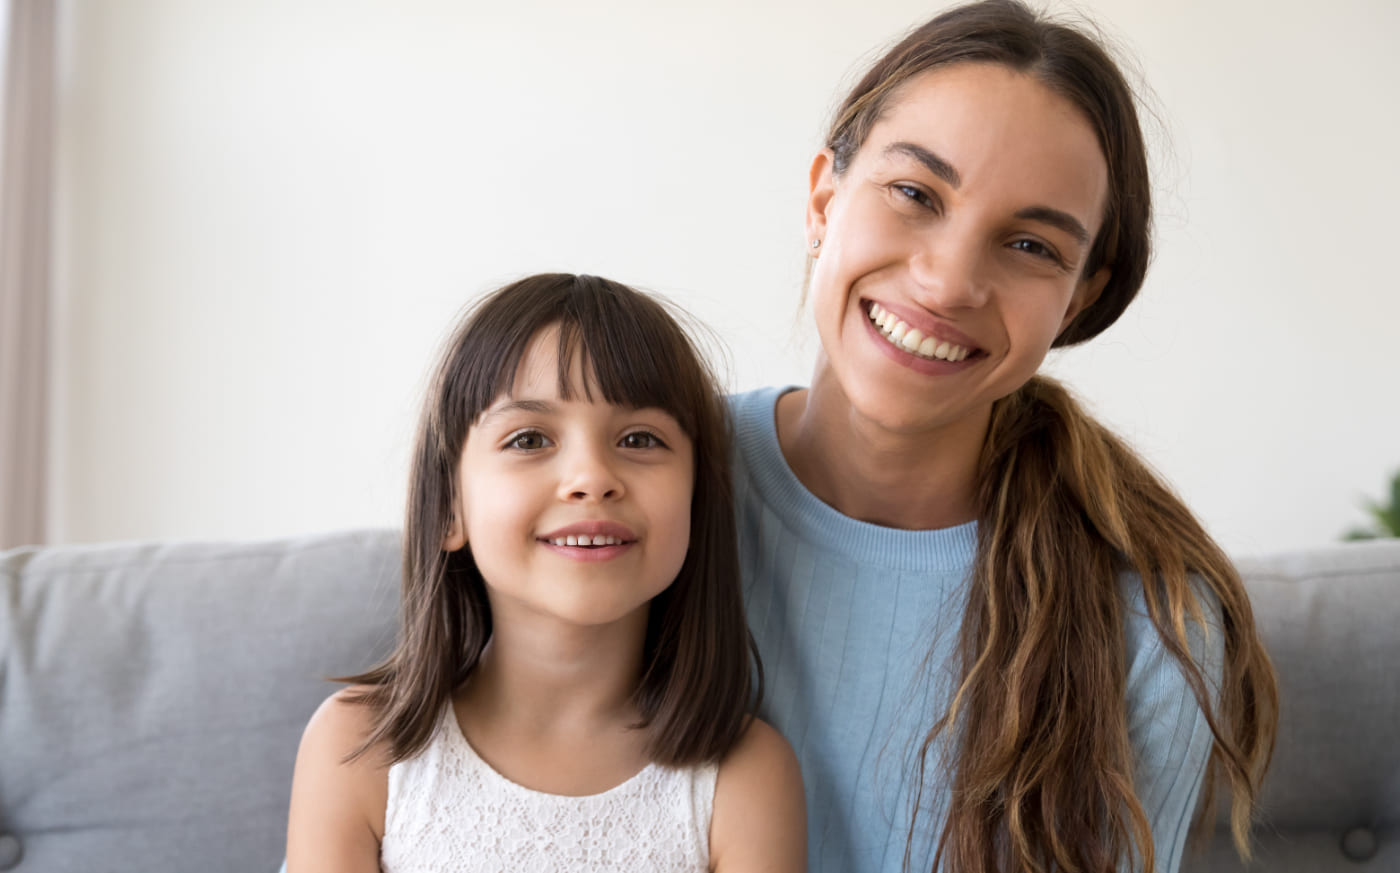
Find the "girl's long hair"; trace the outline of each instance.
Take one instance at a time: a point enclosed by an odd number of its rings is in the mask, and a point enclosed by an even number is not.
[[[548,327],[559,327],[559,391],[570,400],[569,366],[581,355],[588,399],[637,408],[661,408],[673,416],[694,444],[695,469],[688,551],[676,580],[650,603],[639,684],[634,696],[653,761],[671,766],[717,760],[735,743],[758,700],[751,671],[758,664],[742,610],[730,471],[728,414],[715,380],[686,332],[658,301],[620,284],[592,276],[545,274],[528,277],[494,292],[470,310],[449,341],[432,380],[415,441],[403,544],[401,610],[397,646],[383,663],[362,674],[341,679],[361,686],[349,698],[371,707],[373,729],[355,755],[382,744],[390,763],[408,758],[424,747],[453,692],[471,676],[492,634],[492,619],[484,582],[468,547],[450,553],[442,551],[457,501],[458,462],[469,430],[484,410],[509,390],[531,340]]]
[[[941,745],[952,791],[933,866],[962,873],[1117,870],[1124,861],[1155,869],[1150,825],[1134,790],[1132,753],[1124,704],[1126,681],[1122,574],[1130,570],[1140,579],[1150,619],[1190,687],[1214,736],[1200,820],[1209,820],[1216,781],[1230,785],[1232,833],[1239,853],[1248,858],[1250,817],[1272,749],[1277,718],[1276,683],[1239,574],[1185,506],[1127,446],[1094,420],[1054,381],[1039,376],[996,404],[979,465],[977,556],[958,643],[959,682],[947,712],[933,713],[920,761]],[[1086,277],[1107,266],[1111,275],[1098,300],[1079,314],[1056,340],[1057,347],[1082,342],[1109,327],[1136,296],[1150,260],[1151,198],[1146,152],[1131,87],[1097,40],[1039,15],[1017,0],[988,0],[948,10],[912,32],[873,65],[839,107],[826,140],[837,175],[843,173],[903,84],[922,74],[957,63],[991,63],[1029,74],[1077,107],[1096,131],[1111,183],[1104,219],[1083,271]],[[1215,602],[1224,639],[1224,672],[1219,687],[1205,676],[1188,648],[1188,623],[1214,628]],[[909,847],[919,827],[937,826],[914,818],[909,825]]]

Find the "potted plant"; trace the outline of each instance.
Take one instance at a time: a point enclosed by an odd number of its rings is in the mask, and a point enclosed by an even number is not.
[[[1345,535],[1345,540],[1360,540],[1393,537],[1400,537],[1400,472],[1397,472],[1390,482],[1389,504],[1368,500],[1363,503],[1372,518],[1371,526],[1354,528]]]

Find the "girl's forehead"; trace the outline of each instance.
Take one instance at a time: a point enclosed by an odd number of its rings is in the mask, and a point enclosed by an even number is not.
[[[612,345],[606,343],[591,355],[580,325],[555,323],[539,330],[521,347],[513,372],[501,371],[496,384],[497,396],[476,413],[475,423],[504,406],[574,404],[581,403],[611,407],[619,411],[659,410],[679,422],[688,435],[692,431],[696,417],[704,414],[685,386],[686,378],[665,380],[645,352],[634,346],[611,354]],[[603,361],[595,360],[594,354],[607,355]]]
[[[566,367],[561,368],[561,328],[557,324],[548,326],[535,334],[524,349],[506,389],[512,397],[533,396],[556,397],[589,397],[600,393],[595,369],[585,352],[582,343],[572,342]]]

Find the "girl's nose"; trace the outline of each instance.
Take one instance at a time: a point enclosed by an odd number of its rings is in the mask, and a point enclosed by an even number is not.
[[[617,499],[625,493],[624,486],[605,450],[596,448],[581,448],[570,454],[566,460],[560,483],[560,499],[572,502],[599,502]]]

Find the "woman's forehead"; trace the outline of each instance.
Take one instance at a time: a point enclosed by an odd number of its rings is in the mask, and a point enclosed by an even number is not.
[[[951,170],[957,187],[980,191],[1006,190],[1092,220],[1096,228],[1108,193],[1108,170],[1096,132],[1077,106],[1033,76],[995,63],[961,63],[920,74],[895,90],[856,158],[868,166],[909,164],[913,150],[900,145],[912,146],[938,158]]]

